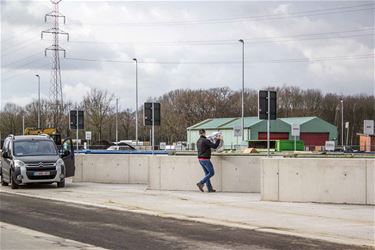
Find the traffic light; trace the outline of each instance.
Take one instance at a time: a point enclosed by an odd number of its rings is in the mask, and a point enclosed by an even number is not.
[[[69,123],[70,121],[70,129],[77,129],[77,110],[70,110]],[[78,111],[78,129],[84,129],[84,111]]]
[[[144,103],[144,124],[145,126],[150,125],[152,125],[152,114],[153,114],[152,110],[152,106],[153,106],[151,102],[148,102]],[[160,103],[154,103],[154,125],[156,126],[160,126],[160,119]]]
[[[258,104],[258,115],[259,119],[266,120],[268,119],[268,93],[270,93],[270,120],[276,120],[276,106],[276,91],[271,91],[261,90],[259,91]]]

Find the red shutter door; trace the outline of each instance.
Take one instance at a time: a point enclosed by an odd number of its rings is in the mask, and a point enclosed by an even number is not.
[[[300,140],[304,141],[305,146],[323,146],[325,145],[325,141],[328,141],[329,139],[329,133],[306,133],[306,132],[300,134]]]
[[[270,135],[270,140],[288,140],[289,138],[289,133],[287,132],[271,132]],[[267,140],[267,132],[258,132],[258,140]]]

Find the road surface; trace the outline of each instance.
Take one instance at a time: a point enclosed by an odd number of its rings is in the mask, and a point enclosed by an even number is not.
[[[89,206],[79,205],[21,196],[13,194],[0,193],[0,221],[41,232],[107,249],[355,249],[360,247],[343,245],[322,241],[296,237],[214,225],[165,218]]]

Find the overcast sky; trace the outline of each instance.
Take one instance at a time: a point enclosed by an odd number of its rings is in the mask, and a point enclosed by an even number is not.
[[[138,58],[139,86],[139,104],[143,103],[149,97],[156,97],[176,88],[210,88],[227,86],[235,90],[241,89],[241,45],[237,39],[245,39],[245,87],[259,89],[269,86],[294,85],[304,89],[313,88],[340,94],[374,94],[374,2],[359,1],[311,2],[252,1],[242,2],[176,2],[78,1],[63,0],[60,4],[60,12],[66,16],[66,24],[59,27],[70,34],[69,43],[62,35],[60,45],[67,50],[66,58],[60,58],[64,97],[74,102],[79,101],[92,88],[106,89],[118,97],[122,109],[135,107],[135,66],[131,58]],[[7,1],[1,0],[1,106],[10,101],[23,106],[37,97],[37,74],[41,75],[42,97],[48,97],[51,73],[51,56],[44,57],[44,49],[52,43],[51,36],[46,35],[44,40],[40,40],[40,32],[50,27],[51,23],[44,23],[44,15],[53,9],[50,1]]]

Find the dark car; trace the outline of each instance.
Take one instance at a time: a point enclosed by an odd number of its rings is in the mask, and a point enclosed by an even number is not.
[[[59,150],[53,140],[47,135],[40,135],[16,136],[10,135],[5,139],[2,150],[1,159],[1,183],[4,187],[10,184],[13,189],[18,188],[19,185],[24,185],[30,183],[51,183],[56,182],[58,187],[65,187],[65,178],[68,177],[74,176],[75,168],[73,144],[71,139],[65,139],[60,150]]]

